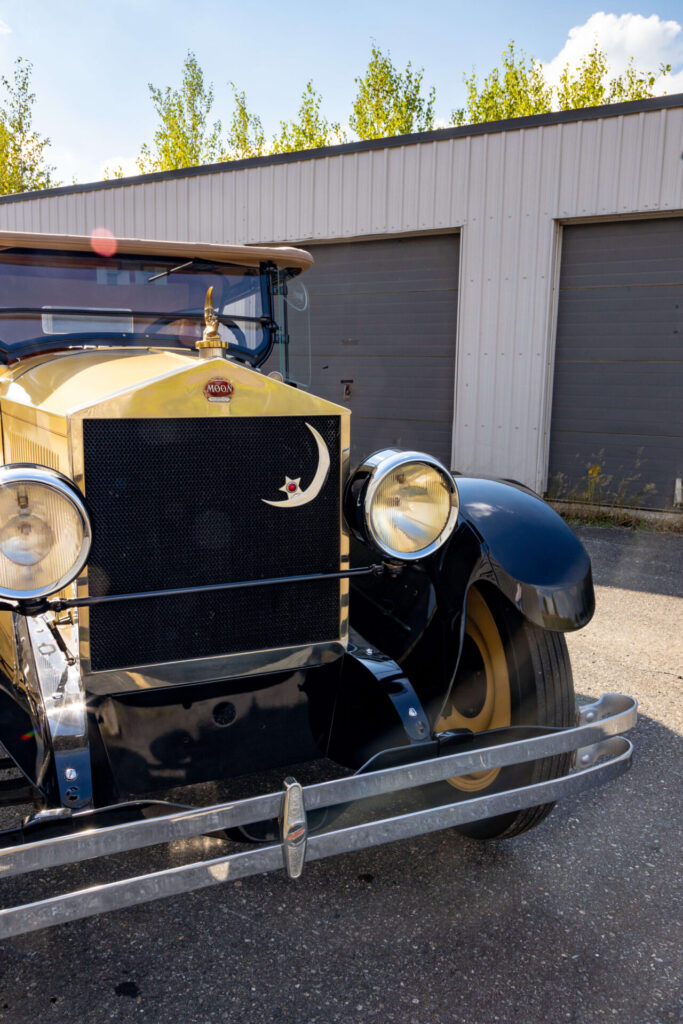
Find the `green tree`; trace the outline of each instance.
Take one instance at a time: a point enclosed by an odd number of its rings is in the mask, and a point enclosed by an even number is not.
[[[494,67],[480,85],[475,72],[464,78],[467,91],[467,106],[452,112],[452,123],[457,125],[493,121],[547,112],[556,109],[566,110],[650,97],[658,74],[636,70],[632,57],[625,72],[610,79],[607,57],[597,43],[581,60],[575,69],[567,64],[561,74],[557,88],[547,81],[542,64],[523,52],[516,53],[514,42],[510,42],[502,55],[502,67]],[[666,75],[671,69],[670,65],[660,65],[659,74]]]
[[[220,121],[209,124],[209,117],[214,101],[213,85],[205,85],[203,73],[193,52],[188,50],[183,67],[182,83],[179,89],[168,87],[161,89],[150,83],[148,87],[158,119],[158,124],[151,146],[142,145],[137,164],[142,173],[170,170],[214,162],[220,158],[222,125]]]
[[[313,83],[309,80],[303,92],[297,118],[288,122],[280,121],[280,134],[273,140],[272,152],[277,153],[297,151],[325,147],[345,140],[339,124],[329,122],[321,113],[322,96],[313,87]]]
[[[224,156],[225,159],[234,160],[244,159],[264,155],[266,148],[265,137],[260,117],[249,112],[245,92],[238,91],[234,83],[230,83],[233,93],[235,106],[227,139],[227,151]]]
[[[105,167],[102,174],[102,179],[103,181],[119,179],[125,177],[125,173],[121,164],[114,167]]]
[[[644,72],[636,70],[633,57],[629,60],[626,71],[620,75],[609,78],[606,54],[597,44],[583,57],[576,69],[572,70],[568,63],[563,70],[557,92],[558,107],[563,110],[648,98],[654,95],[654,86],[657,76],[654,72]],[[659,70],[660,75],[665,76],[671,71],[671,65],[660,65]]]
[[[55,169],[45,163],[45,150],[50,144],[50,139],[39,135],[32,127],[33,108],[35,97],[30,84],[33,67],[31,62],[19,57],[15,62],[13,76],[11,81],[4,76],[0,77],[2,99],[0,103],[0,194],[6,194],[43,189],[60,184],[51,177]]]
[[[431,88],[425,98],[422,94],[424,68],[413,71],[410,61],[402,73],[394,65],[389,51],[385,54],[373,43],[367,69],[364,76],[354,80],[358,88],[349,122],[351,128],[362,140],[380,138],[430,130],[434,125],[435,88]]]
[[[528,58],[524,51],[516,53],[514,42],[510,42],[502,55],[502,68],[494,67],[484,79],[480,87],[475,71],[464,79],[467,90],[466,107],[452,111],[452,123],[456,125],[493,121],[547,112],[552,109],[553,90],[545,81],[542,66],[533,58]]]

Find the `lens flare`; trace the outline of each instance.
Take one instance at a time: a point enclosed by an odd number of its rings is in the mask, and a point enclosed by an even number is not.
[[[91,233],[90,238],[91,247],[95,253],[101,256],[108,257],[114,256],[117,250],[117,240],[113,234],[108,228],[102,227],[95,227]]]

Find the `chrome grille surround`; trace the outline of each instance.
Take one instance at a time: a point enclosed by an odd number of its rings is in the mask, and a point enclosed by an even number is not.
[[[94,548],[87,574],[79,582],[79,596],[139,591],[335,570],[348,566],[340,510],[341,481],[346,468],[342,424],[338,416],[279,416],[263,417],[112,419],[83,419],[82,484],[94,522]],[[211,599],[155,598],[88,609],[81,622],[81,661],[88,691],[103,693],[284,670],[322,664],[341,656],[346,644],[348,583],[327,580],[323,589],[320,583],[251,588]],[[287,477],[300,477],[303,490],[316,472],[318,454],[310,425],[323,435],[331,457],[330,472],[317,498],[302,507],[273,507],[263,500],[276,498]],[[81,430],[74,432],[74,448]],[[249,613],[261,621],[249,622]]]

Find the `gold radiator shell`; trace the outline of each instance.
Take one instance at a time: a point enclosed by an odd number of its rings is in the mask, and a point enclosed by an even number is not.
[[[57,469],[74,480],[87,497],[83,455],[83,421],[87,418],[184,418],[339,415],[341,430],[340,490],[348,473],[351,411],[224,358],[204,360],[182,352],[151,349],[111,348],[42,354],[5,367],[0,374],[0,406],[4,460],[8,462],[35,462]],[[90,673],[88,608],[81,608],[79,615],[79,648],[86,687],[93,692],[106,693],[247,674],[319,664],[339,655],[346,645],[348,630],[348,579],[340,581],[340,632],[330,643],[255,652],[153,666],[137,666],[114,672]],[[204,394],[205,384],[218,377],[228,379],[235,389],[229,402],[209,402]],[[340,570],[349,566],[349,542],[343,519],[340,515],[341,555]],[[87,567],[76,582],[78,596],[88,596]]]

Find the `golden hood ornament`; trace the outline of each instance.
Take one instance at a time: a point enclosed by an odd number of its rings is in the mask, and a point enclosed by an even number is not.
[[[229,346],[227,341],[221,337],[218,331],[219,321],[213,306],[213,286],[210,286],[207,291],[205,301],[204,314],[205,324],[202,339],[197,341],[195,347],[204,358],[210,358],[224,356]]]

